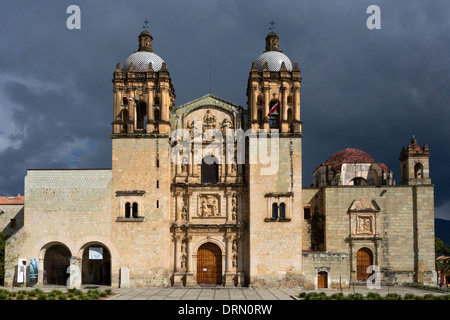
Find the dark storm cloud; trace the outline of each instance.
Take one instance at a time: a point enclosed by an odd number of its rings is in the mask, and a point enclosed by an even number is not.
[[[150,31],[154,38],[154,51],[167,62],[175,88],[176,104],[180,105],[208,93],[210,58],[212,62],[211,93],[245,107],[247,79],[251,64],[264,50],[264,41],[271,19],[275,20],[281,50],[298,63],[302,71],[301,112],[304,133],[303,146],[303,185],[308,186],[312,181],[312,171],[335,152],[347,147],[354,147],[366,151],[377,161],[385,163],[394,171],[394,179],[399,179],[399,153],[414,133],[421,144],[427,142],[431,150],[431,177],[435,186],[437,214],[442,215],[450,208],[448,150],[450,144],[448,120],[450,95],[449,27],[450,5],[446,1],[193,1],[74,1],[81,9],[81,30],[67,30],[66,25],[68,3],[26,1],[10,2],[0,14],[0,28],[2,35],[0,46],[0,111],[3,116],[0,140],[7,135],[10,146],[0,152],[0,194],[14,194],[22,191],[26,168],[111,167],[110,124],[112,120],[112,74],[117,62],[122,63],[137,47],[137,38],[146,17],[150,20]],[[367,30],[367,6],[377,3],[381,9],[381,30]]]

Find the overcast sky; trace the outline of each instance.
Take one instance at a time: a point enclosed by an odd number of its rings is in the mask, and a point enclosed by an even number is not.
[[[27,169],[57,168],[111,168],[111,163],[112,77],[116,64],[121,63],[139,46],[137,37],[142,30],[144,18],[149,20],[149,30],[154,38],[153,50],[167,62],[175,89],[177,106],[209,93],[209,67],[212,60],[212,94],[245,107],[247,79],[252,62],[263,52],[270,21],[274,20],[282,51],[293,61],[298,61],[302,76],[301,117],[303,124],[303,186],[312,184],[312,171],[335,152],[348,147],[364,150],[377,161],[385,163],[394,173],[394,179],[400,180],[399,154],[414,134],[422,146],[425,141],[431,148],[430,173],[435,189],[436,217],[450,219],[450,150],[450,4],[449,0],[407,1],[322,0],[314,1],[251,1],[239,0],[119,1],[107,0],[85,1],[9,1],[1,0],[0,26],[0,195],[23,194],[24,180]],[[369,30],[366,25],[368,5],[377,4],[381,10],[381,30]],[[66,12],[68,5],[78,5],[81,10],[81,30],[69,30],[65,24],[69,16]]]

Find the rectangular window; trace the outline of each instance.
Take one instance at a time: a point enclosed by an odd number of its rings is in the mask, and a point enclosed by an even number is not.
[[[156,203],[156,208],[159,208],[159,200],[157,200]]]
[[[156,188],[159,188],[159,180],[157,180],[156,183]]]
[[[16,219],[11,219],[10,222],[10,227],[12,228],[16,228]]]
[[[156,167],[159,168],[159,159],[157,159],[156,162]]]
[[[306,220],[310,220],[311,218],[311,208],[309,208],[305,207],[304,210],[304,219]]]

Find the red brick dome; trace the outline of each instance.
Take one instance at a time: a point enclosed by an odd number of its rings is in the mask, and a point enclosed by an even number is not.
[[[323,165],[330,165],[333,171],[340,171],[342,163],[375,163],[375,160],[369,155],[365,152],[361,150],[353,148],[347,148],[333,154]]]

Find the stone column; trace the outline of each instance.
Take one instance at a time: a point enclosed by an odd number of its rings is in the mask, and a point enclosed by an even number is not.
[[[192,214],[192,209],[195,209],[193,205],[190,204],[195,204],[195,202],[192,202],[192,197],[193,193],[190,191],[188,191],[187,194],[188,201],[187,206],[188,206],[187,211],[187,215],[186,220],[188,225],[189,224],[192,222],[190,221],[193,213]]]
[[[40,286],[44,285],[44,276],[43,278],[44,272],[44,259],[42,258],[40,258],[38,264],[38,286]],[[48,280],[48,276],[47,274],[47,278]],[[45,253],[44,254],[45,256]]]
[[[187,256],[186,275],[186,286],[196,286],[197,284],[195,280],[193,264],[193,249],[192,236],[186,236],[186,252]]]
[[[180,245],[181,239],[181,234],[180,236],[179,234],[174,236],[174,286],[181,286],[182,284],[182,279],[183,275],[182,275],[180,263],[181,253],[180,247],[182,246]]]
[[[300,121],[300,88],[296,87],[294,87],[293,106],[294,104],[294,120],[299,121]]]
[[[227,198],[226,199],[227,204],[226,207],[226,223],[232,223],[231,219],[232,207],[232,202],[231,204],[232,198],[232,193],[232,192],[230,191],[226,192],[226,194]]]
[[[269,87],[265,87],[263,88],[264,94],[264,110],[263,117],[264,129],[268,132],[270,129],[270,125],[268,116],[267,116],[270,110],[269,109],[270,98],[269,95]]]
[[[180,204],[180,197],[181,193],[179,192],[175,192],[175,222],[178,222],[180,219],[180,212],[179,208]]]
[[[237,265],[237,285],[239,286],[243,286],[244,284],[244,271],[243,264],[244,266],[243,244],[243,238],[241,234],[239,233],[236,238],[237,238]]]
[[[225,238],[226,238],[226,253],[225,262],[226,262],[225,269],[226,269],[225,276],[225,287],[234,286],[234,281],[235,273],[233,272],[232,263],[232,254],[233,256],[232,249],[232,245],[233,237],[231,234],[227,234]]]
[[[153,100],[154,100],[153,95],[153,90],[148,88],[147,91],[147,133],[152,133],[154,130],[154,124],[155,126],[154,119]]]
[[[289,125],[287,117],[288,112],[287,97],[287,88],[285,87],[281,87],[281,94],[282,98],[281,101],[281,112],[282,112],[280,116],[281,116],[281,132],[289,132]]]
[[[132,123],[128,125],[128,133],[133,133],[134,131],[136,118],[135,115],[135,103],[130,101],[128,101],[128,113],[132,120]],[[132,95],[132,91],[130,88],[128,91],[128,97],[131,97]]]

